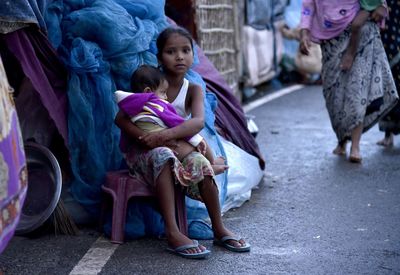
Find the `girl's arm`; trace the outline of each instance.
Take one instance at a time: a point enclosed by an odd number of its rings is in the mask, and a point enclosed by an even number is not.
[[[154,133],[153,139],[147,140],[142,138],[148,134],[135,125],[125,113],[121,111],[119,111],[116,116],[115,120],[115,124],[126,134],[137,142],[140,142],[141,144],[150,148],[155,148],[161,146],[168,145],[173,146],[173,143],[168,141],[168,136],[163,132],[167,130],[165,130]]]
[[[139,128],[131,122],[129,117],[123,112],[120,109],[117,114],[114,120],[115,124],[125,133],[131,138],[135,139],[135,140],[139,141],[139,137],[143,135],[144,131]]]

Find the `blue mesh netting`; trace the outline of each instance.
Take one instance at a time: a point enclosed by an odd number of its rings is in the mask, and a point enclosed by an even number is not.
[[[68,68],[70,75],[68,89],[69,108],[68,113],[69,146],[73,176],[70,190],[74,198],[93,214],[97,214],[101,197],[101,185],[107,171],[119,169],[123,163],[119,147],[120,130],[113,124],[117,108],[113,98],[113,93],[116,89],[129,90],[129,79],[133,71],[143,63],[157,65],[155,42],[159,32],[169,25],[164,14],[164,0],[55,0],[48,5],[45,14],[49,38]],[[150,207],[131,204],[128,210],[127,237],[138,237],[148,234],[157,235],[163,231],[161,217]],[[214,116],[212,104],[215,108],[216,98],[208,94],[205,101],[206,117],[206,127],[203,132],[208,142],[218,155],[225,155],[214,127]],[[196,201],[188,200],[188,219],[193,220],[203,219],[208,216],[204,206]],[[217,178],[222,204],[226,195],[226,174]],[[191,70],[186,77],[191,81],[200,84],[205,90],[205,84],[200,76]],[[197,225],[198,231],[191,235],[212,236],[212,232],[205,233],[203,227]],[[109,222],[104,228],[109,232]],[[197,57],[194,63],[198,63]]]

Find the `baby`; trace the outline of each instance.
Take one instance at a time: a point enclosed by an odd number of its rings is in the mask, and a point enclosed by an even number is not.
[[[351,27],[351,35],[350,39],[349,44],[342,58],[341,63],[341,69],[345,71],[349,70],[351,67],[357,51],[360,37],[360,32],[362,27],[370,16],[371,12],[381,6],[385,5],[384,0],[361,0],[360,3],[361,8],[352,22]],[[384,28],[384,20],[381,20],[380,27]]]
[[[167,128],[171,128],[181,124],[184,120],[176,111],[174,107],[167,100],[167,96],[168,82],[162,73],[155,67],[148,65],[141,65],[133,74],[131,80],[131,89],[137,93],[125,92],[119,90],[115,92],[115,98],[120,109],[125,113],[131,117],[131,121],[138,127],[146,132],[151,132],[160,131]],[[172,148],[176,154],[179,160],[183,160],[187,155],[195,150],[200,151],[211,163],[215,174],[220,174],[229,168],[224,162],[226,161],[221,157],[214,158],[214,154],[201,135],[197,134],[184,140],[177,140],[177,144]]]

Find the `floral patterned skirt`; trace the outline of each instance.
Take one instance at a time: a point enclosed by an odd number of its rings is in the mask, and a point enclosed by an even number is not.
[[[165,165],[170,165],[172,171],[175,179],[175,183],[186,187],[186,194],[191,198],[197,200],[202,201],[199,189],[198,184],[203,181],[205,176],[214,177],[214,173],[210,163],[200,152],[192,152],[182,160],[182,162],[177,159],[172,150],[166,147],[158,147],[148,151],[135,147],[134,150],[129,150],[125,157],[128,166],[131,174],[139,180],[154,187],[161,172]]]
[[[321,74],[323,83],[323,92],[325,99],[332,126],[339,141],[343,141],[350,139],[352,130],[362,123],[364,132],[368,130],[393,108],[398,100],[398,96],[387,58],[381,41],[379,29],[376,23],[369,21],[362,27],[358,49],[351,69],[347,72],[341,71],[340,66],[341,59],[350,39],[350,28],[346,29],[342,34],[335,38],[325,41],[321,44],[323,65]]]

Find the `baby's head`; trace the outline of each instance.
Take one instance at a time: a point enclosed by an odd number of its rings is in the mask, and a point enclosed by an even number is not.
[[[167,99],[166,92],[168,88],[168,82],[163,74],[160,70],[153,66],[144,64],[139,67],[132,75],[131,80],[131,86],[132,92],[141,93],[152,92],[162,99]]]

